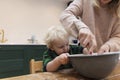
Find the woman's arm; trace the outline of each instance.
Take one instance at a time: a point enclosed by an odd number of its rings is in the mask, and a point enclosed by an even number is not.
[[[93,52],[93,51],[96,47],[97,46],[95,37],[94,35],[89,28],[89,26],[93,26],[91,27],[94,28],[94,21],[93,12],[93,8],[92,1],[90,0],[74,0],[67,9],[64,10],[61,16],[60,20],[64,27],[65,27],[69,34],[79,39],[80,43],[83,47],[87,47],[89,51],[89,53]],[[79,15],[79,20],[78,18]]]
[[[88,28],[88,27],[82,20],[82,16],[84,15],[83,12],[87,9],[88,12],[91,12],[87,14],[90,15],[90,13],[92,17],[92,14],[93,16],[91,7],[92,3],[91,0],[74,0],[70,5],[70,6],[65,9],[60,17],[60,20],[63,25],[69,33],[73,36],[77,38],[79,31],[81,28]],[[87,16],[86,13],[85,15]],[[90,20],[92,20],[91,18]]]

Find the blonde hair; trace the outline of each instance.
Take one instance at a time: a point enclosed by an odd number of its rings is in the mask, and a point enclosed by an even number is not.
[[[54,41],[57,40],[63,40],[63,41],[69,38],[69,36],[67,32],[64,28],[65,27],[59,26],[53,26],[49,28],[46,34],[45,38],[45,42],[48,48],[51,48],[53,44]]]
[[[113,0],[109,3],[108,4],[107,6],[110,11],[115,13],[119,18],[120,16],[120,0]],[[98,0],[93,0],[93,5],[94,3],[95,7],[100,8],[100,4]]]

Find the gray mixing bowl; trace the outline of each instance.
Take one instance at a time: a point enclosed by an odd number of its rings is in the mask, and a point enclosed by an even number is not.
[[[76,72],[77,70],[79,74],[88,78],[97,79],[102,79],[106,77],[111,73],[118,62],[119,60],[119,56],[120,52],[108,52],[110,53],[98,54],[94,54],[90,55],[80,54],[68,55],[69,58],[71,63],[72,63],[73,67],[74,69],[75,67]]]

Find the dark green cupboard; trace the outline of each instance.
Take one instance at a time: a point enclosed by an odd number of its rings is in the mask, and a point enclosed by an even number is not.
[[[29,74],[29,61],[33,58],[36,60],[42,60],[42,58],[43,54],[46,49],[46,45],[0,45],[0,78],[2,78],[16,76],[27,74]]]

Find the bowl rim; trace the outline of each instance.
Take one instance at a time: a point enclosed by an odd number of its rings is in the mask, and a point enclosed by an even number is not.
[[[119,52],[106,52],[102,54],[92,53],[94,54],[73,54],[67,56],[69,57],[89,57],[102,56],[113,55],[117,54],[118,56],[120,54],[120,50]]]

